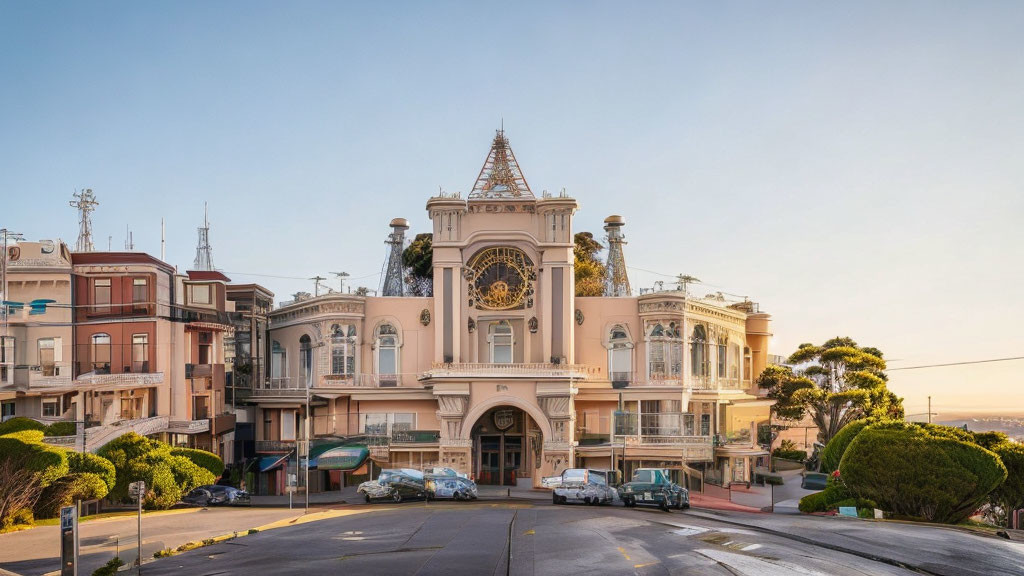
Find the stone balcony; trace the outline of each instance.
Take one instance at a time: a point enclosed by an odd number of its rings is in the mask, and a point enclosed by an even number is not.
[[[91,389],[128,389],[154,386],[164,382],[164,376],[162,372],[143,373],[131,372],[133,373],[101,374],[92,372],[80,375],[74,382],[75,386]]]
[[[168,421],[166,432],[174,434],[198,434],[210,431],[210,419],[196,419],[198,420],[180,421]]]
[[[585,365],[558,364],[548,363],[433,363],[428,371],[423,375],[423,379],[448,378],[455,378],[478,379],[484,378],[507,379],[511,378],[522,379],[564,379],[585,380],[595,373],[594,369]]]

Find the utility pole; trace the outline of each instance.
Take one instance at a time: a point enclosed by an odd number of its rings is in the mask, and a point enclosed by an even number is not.
[[[685,295],[688,295],[688,285],[692,283],[700,283],[701,281],[697,278],[693,276],[683,274],[679,274],[677,277],[677,282],[680,286]]]
[[[315,284],[314,289],[314,296],[319,296],[319,292],[320,286],[321,281],[327,279],[318,275],[309,279],[313,280]]]
[[[345,278],[349,277],[349,273],[343,271],[341,272],[330,272],[339,279],[339,293],[344,293],[344,284]]]
[[[931,424],[932,422],[932,414],[931,401],[931,397],[929,394],[928,399],[928,423]]]

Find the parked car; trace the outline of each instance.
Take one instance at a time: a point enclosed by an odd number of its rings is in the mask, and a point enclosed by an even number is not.
[[[428,498],[437,499],[474,500],[478,498],[478,491],[476,483],[469,479],[458,475],[440,474],[425,474],[425,486]]]
[[[197,506],[216,506],[220,505],[241,506],[246,506],[251,505],[251,499],[249,493],[230,486],[216,485],[204,485],[194,489],[182,498],[182,502]]]
[[[453,469],[448,467],[431,467],[433,468],[428,468],[423,471],[424,475],[429,476],[455,476],[467,479],[469,478],[467,474],[459,473]]]
[[[804,472],[801,484],[801,488],[811,490],[824,490],[826,487],[828,478],[828,474],[816,472]]]
[[[594,505],[598,505],[610,503],[614,500],[614,491],[607,483],[606,475],[602,472],[586,469],[577,468],[564,470],[557,485],[553,489],[552,499],[554,504],[564,504],[570,501],[579,502]]]
[[[654,468],[641,468],[635,471],[631,481],[620,487],[619,496],[626,507],[634,507],[639,504],[648,505],[656,505],[666,511],[673,507],[682,510],[690,507],[688,490],[672,482],[665,470]]]
[[[361,483],[357,489],[357,493],[363,494],[367,503],[375,501],[389,500],[395,502],[400,502],[405,499],[416,498],[426,498],[427,492],[423,473],[413,469],[386,469],[381,472],[377,479]]]

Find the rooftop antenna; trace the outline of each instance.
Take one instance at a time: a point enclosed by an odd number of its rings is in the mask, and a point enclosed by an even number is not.
[[[319,292],[321,285],[321,281],[327,279],[318,275],[309,279],[313,280],[315,284],[314,289],[314,295],[319,297]]]
[[[344,284],[345,278],[349,277],[349,273],[343,271],[341,272],[331,272],[331,274],[337,277],[339,281],[339,292],[344,294]]]
[[[128,225],[126,223],[126,232],[125,247],[126,251],[130,251],[134,250],[133,235]]]
[[[194,269],[199,270],[214,271],[212,259],[212,248],[209,242],[209,231],[208,210],[207,203],[204,201],[204,219],[203,226],[198,228],[198,242],[196,256],[194,263]]]
[[[698,283],[702,282],[697,278],[689,275],[679,274],[677,277],[677,282],[680,286],[683,292],[688,295],[687,289],[689,284],[694,283]]]
[[[75,208],[79,211],[80,229],[78,239],[76,243],[76,251],[81,252],[90,252],[95,250],[92,238],[91,214],[99,203],[96,199],[91,189],[86,189],[79,192],[72,193],[75,200],[69,202],[70,206]]]

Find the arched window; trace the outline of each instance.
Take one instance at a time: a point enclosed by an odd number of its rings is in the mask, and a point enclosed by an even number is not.
[[[626,385],[632,380],[632,344],[624,327],[620,325],[614,325],[610,331],[609,336],[609,376],[614,385]]]
[[[718,341],[716,361],[717,361],[717,378],[725,378],[727,375],[727,339],[724,337],[720,337]]]
[[[488,338],[490,348],[491,363],[513,363],[513,358],[514,336],[511,324],[505,320],[490,324]]]
[[[273,340],[271,348],[271,379],[279,382],[287,377],[286,351],[277,340]]]
[[[91,336],[91,345],[92,371],[98,374],[109,374],[111,362],[111,339],[108,333],[98,333]]]
[[[682,374],[682,342],[678,325],[674,321],[665,325],[661,323],[656,324],[649,330],[648,343],[649,376],[650,380],[679,379]]]
[[[698,324],[694,328],[691,339],[691,357],[692,375],[699,377],[705,377],[709,375],[708,356],[708,343],[706,331],[703,326]]]
[[[300,359],[300,374],[303,379],[303,383],[310,388],[312,381],[312,353],[311,340],[308,335],[304,335],[299,338]]]
[[[380,378],[380,386],[396,386],[399,363],[399,349],[400,345],[398,332],[392,324],[387,323],[379,326],[377,330],[376,346],[377,364],[377,372]]]
[[[355,372],[356,343],[355,338],[355,326],[346,326],[336,324],[331,327],[331,375],[351,377]]]

